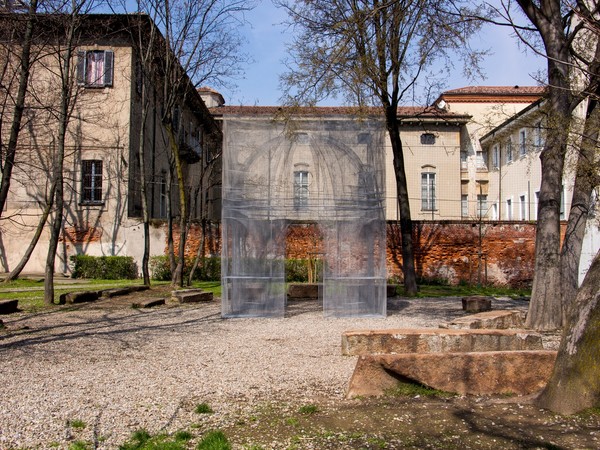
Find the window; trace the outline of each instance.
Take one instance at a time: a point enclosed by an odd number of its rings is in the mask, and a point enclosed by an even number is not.
[[[483,194],[479,195],[477,195],[477,215],[479,218],[483,218],[487,216],[487,195]]]
[[[421,188],[422,200],[422,210],[432,211],[436,209],[435,186],[436,178],[435,180],[436,174],[431,172],[422,172],[422,184]]]
[[[542,122],[540,121],[536,123],[535,128],[535,138],[534,145],[539,149],[541,149],[544,145],[543,133],[542,126]]]
[[[506,142],[505,147],[506,145],[506,160],[507,162],[511,162],[513,158],[512,153],[512,143],[510,139]]]
[[[512,199],[507,199],[506,202],[506,216],[507,220],[513,220],[512,203]]]
[[[467,159],[468,155],[467,152],[460,152],[460,156],[461,168],[462,170],[466,170],[467,168]]]
[[[539,197],[540,193],[541,192],[537,191],[535,193],[535,215],[536,219],[537,219],[539,211]]]
[[[493,220],[497,220],[499,219],[498,212],[498,203],[494,203],[492,206],[492,218]]]
[[[422,133],[420,137],[420,141],[422,145],[434,145],[436,140],[436,136],[432,133]]]
[[[520,219],[523,220],[527,220],[527,208],[526,195],[521,195],[520,198]]]
[[[98,203],[102,202],[102,160],[82,160],[82,203]]]
[[[166,171],[163,170],[161,173],[160,182],[159,205],[159,209],[158,213],[160,218],[167,218],[167,188]]]
[[[519,148],[520,156],[525,156],[527,151],[527,134],[526,129],[521,129],[519,133]]]
[[[560,220],[566,220],[565,200],[565,193],[564,184],[561,188],[560,199]]]
[[[480,170],[486,170],[487,168],[486,164],[487,156],[487,152],[481,151],[477,151],[476,154],[476,168]]]
[[[77,72],[77,78],[78,84],[88,87],[104,87],[113,85],[113,65],[114,55],[113,51],[105,50],[95,50],[91,51],[78,51]]]
[[[468,208],[468,195],[463,195],[465,194],[461,195],[461,217],[465,218],[466,216],[467,218],[469,213]]]
[[[499,145],[497,144],[495,145],[494,146],[492,152],[492,167],[496,169],[499,167],[499,156],[500,152]]]
[[[300,209],[306,208],[308,205],[309,190],[308,171],[294,171],[294,204],[295,208]]]

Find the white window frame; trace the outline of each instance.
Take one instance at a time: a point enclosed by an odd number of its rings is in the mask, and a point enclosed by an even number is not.
[[[309,170],[295,170],[294,173],[294,207],[297,209],[304,209],[308,207],[309,195]]]
[[[527,129],[523,128],[524,129],[519,130],[519,153],[520,157],[522,157],[526,155],[527,151]]]
[[[540,149],[544,146],[543,131],[542,126],[542,122],[541,120],[536,123],[535,128],[535,146],[539,149]]]
[[[485,218],[487,217],[488,209],[488,195],[486,194],[478,194],[477,197],[477,217],[480,218]]]
[[[512,162],[513,158],[512,147],[512,141],[510,138],[506,141],[505,145],[506,151],[506,159],[507,163],[508,163]]]
[[[499,168],[499,164],[500,148],[499,144],[495,144],[493,147],[492,152],[492,166],[495,170]]]
[[[506,220],[511,221],[512,221],[514,217],[513,214],[513,210],[512,197],[510,197],[506,199]]]
[[[527,194],[521,194],[519,197],[519,206],[520,220],[525,221],[527,220]]]
[[[469,216],[469,212],[468,195],[466,194],[462,194],[461,197],[461,218],[465,218]]]
[[[435,172],[427,171],[429,172],[421,172],[421,207],[422,211],[436,211],[436,185],[437,181]]]

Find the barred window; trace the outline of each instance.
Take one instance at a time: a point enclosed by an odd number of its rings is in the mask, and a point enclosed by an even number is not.
[[[82,160],[82,203],[97,203],[102,202],[102,160]]]

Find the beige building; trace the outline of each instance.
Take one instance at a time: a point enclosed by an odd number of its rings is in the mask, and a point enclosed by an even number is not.
[[[161,121],[162,105],[160,88],[155,77],[143,75],[132,37],[136,19],[144,34],[154,26],[147,16],[105,15],[90,15],[83,18],[82,33],[73,50],[71,110],[67,132],[64,165],[65,208],[62,235],[57,257],[56,271],[69,272],[69,257],[75,254],[132,256],[140,262],[143,248],[138,148],[140,140],[142,83],[147,83],[151,96],[144,143],[150,213],[152,218],[165,219],[167,214],[167,196],[173,191],[173,215],[178,211],[176,188],[169,189],[175,178],[170,176],[169,147],[165,126]],[[60,63],[64,48],[58,48],[58,42],[39,40],[35,40],[37,58],[32,67],[24,117],[7,205],[1,219],[0,264],[5,271],[11,270],[20,259],[32,236],[47,203],[58,136],[57,107],[61,92]],[[218,204],[219,193],[207,188],[204,164],[213,150],[209,143],[220,138],[220,132],[195,88],[189,83],[177,104],[172,124],[178,140],[193,218],[201,218],[211,213],[209,204]],[[47,249],[48,235],[45,230],[25,270],[29,272],[43,272]],[[18,73],[17,55],[19,46],[4,36],[0,53],[13,73]],[[164,254],[166,240],[164,228],[151,227],[152,254]],[[9,95],[4,95],[3,129],[9,129],[12,115]],[[42,30],[45,22],[40,16]]]
[[[543,91],[542,87],[522,86],[507,87],[503,86],[475,86],[446,91],[436,100],[435,105],[450,112],[466,114],[470,115],[471,119],[462,130],[461,138],[462,142],[460,157],[461,184],[460,193],[460,218],[465,219],[492,218],[490,209],[489,194],[492,184],[489,177],[488,156],[485,149],[481,147],[480,138],[496,127],[542,97]]]

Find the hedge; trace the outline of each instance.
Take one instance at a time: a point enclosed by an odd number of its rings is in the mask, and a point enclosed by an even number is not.
[[[105,279],[113,280],[118,279],[136,279],[138,275],[137,265],[132,257],[124,256],[100,256],[100,257],[84,255],[75,255],[70,258],[74,266],[72,277],[75,278]]]

